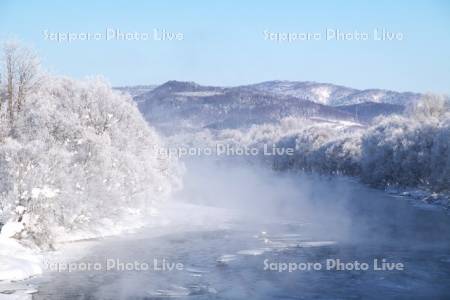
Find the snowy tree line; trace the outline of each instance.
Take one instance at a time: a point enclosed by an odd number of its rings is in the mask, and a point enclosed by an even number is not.
[[[300,126],[299,132],[279,139],[278,146],[295,147],[297,153],[291,157],[277,157],[274,162],[274,167],[281,170],[292,169],[300,169],[327,173],[360,176],[364,182],[381,187],[395,185],[426,188],[435,191],[450,191],[450,108],[448,99],[442,96],[426,95],[419,102],[411,104],[406,114],[378,117],[369,128],[357,128],[344,130],[322,125],[314,125]]]
[[[192,135],[173,136],[173,140],[190,145],[202,145],[212,147],[219,142],[233,146],[256,147],[275,144],[279,148],[295,149],[295,155],[261,157],[277,170],[303,170],[329,174],[357,176],[367,183],[379,187],[396,186],[409,187],[419,187],[438,192],[450,192],[450,110],[448,98],[429,94],[416,103],[411,103],[404,114],[378,117],[371,125],[365,126],[339,121],[328,120],[316,121],[309,119],[289,117],[283,119],[278,123],[255,125],[248,128],[217,130],[202,130]]]
[[[396,184],[411,186],[422,186],[437,191],[450,191],[450,109],[448,99],[442,96],[426,95],[419,102],[409,106],[409,111],[406,115],[381,118],[364,135],[361,141],[361,175],[364,180],[369,183],[382,186]]]
[[[4,224],[2,234],[42,246],[50,246],[57,236],[77,231],[92,231],[114,225],[116,221],[136,213],[144,213],[150,210],[154,202],[162,200],[179,184],[178,175],[180,171],[176,162],[160,156],[158,149],[163,147],[161,139],[142,117],[131,98],[114,90],[101,79],[97,78],[81,81],[47,75],[40,70],[36,55],[16,44],[8,44],[4,47],[0,107],[0,223]]]

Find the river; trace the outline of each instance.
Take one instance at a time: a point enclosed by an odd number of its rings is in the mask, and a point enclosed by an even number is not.
[[[88,250],[76,261],[78,269],[88,263],[95,264],[99,270],[47,272],[41,277],[33,280],[39,291],[32,299],[331,299],[450,299],[450,219],[446,211],[420,205],[407,198],[395,196],[363,185],[349,178],[287,173],[282,174],[252,165],[196,162],[188,165],[185,186],[170,202],[162,205],[156,219],[166,220],[125,235],[107,238],[92,242]]]

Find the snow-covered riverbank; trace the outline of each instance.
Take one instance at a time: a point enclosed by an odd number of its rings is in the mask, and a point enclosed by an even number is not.
[[[35,286],[22,282],[16,282],[34,276],[41,275],[43,272],[43,255],[36,249],[32,249],[22,246],[17,240],[0,235],[0,300],[7,300],[30,299],[32,293],[36,292]]]
[[[226,224],[233,218],[230,211],[216,208],[176,202],[159,203],[153,210],[151,215],[146,217],[140,216],[115,225],[111,230],[94,233],[90,232],[79,232],[75,235],[61,237],[55,245],[56,250],[43,252],[36,249],[30,249],[20,244],[16,239],[0,237],[0,300],[31,299],[31,295],[37,291],[36,284],[30,283],[30,279],[40,281],[38,277],[44,273],[53,272],[52,268],[55,264],[67,266],[80,259],[105,239],[115,238],[119,236],[126,239],[128,235],[132,235],[145,227],[146,237],[162,235],[188,229],[193,231],[197,228],[214,228],[218,230],[226,228]]]
[[[3,237],[0,234],[0,281],[13,281],[22,280],[31,276],[37,275],[42,273],[42,266],[43,258],[37,249],[34,250],[23,246],[15,239]]]

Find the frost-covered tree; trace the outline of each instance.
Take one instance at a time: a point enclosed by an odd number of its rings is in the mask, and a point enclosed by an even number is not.
[[[425,94],[420,100],[409,105],[407,111],[408,115],[418,121],[430,122],[435,121],[439,122],[445,118],[449,118],[448,114],[450,111],[450,102],[447,96],[442,95],[430,94]]]
[[[163,143],[155,131],[148,126],[130,97],[113,90],[105,81],[99,78],[93,78],[83,81],[51,76],[45,76],[40,85],[30,92],[28,83],[20,89],[21,80],[19,75],[19,85],[14,95],[16,105],[20,99],[20,114],[14,114],[14,130],[6,135],[0,142],[0,220],[8,228],[13,227],[17,230],[2,230],[2,232],[13,232],[14,237],[44,246],[50,245],[55,238],[75,232],[96,232],[130,216],[138,214],[143,215],[151,210],[154,203],[165,199],[174,187],[179,186],[179,168],[177,163],[170,158],[161,156]]]
[[[36,55],[28,48],[22,46],[17,42],[6,42],[3,47],[3,64],[2,68],[4,76],[5,87],[2,89],[5,96],[7,105],[7,113],[10,123],[13,124],[15,119],[15,115],[21,111],[26,97],[38,87],[39,81],[38,75],[39,73],[39,62]]]
[[[450,129],[449,124],[450,120],[448,100],[444,97],[433,95],[425,95],[421,100],[410,107],[407,116],[393,116],[380,118],[364,135],[362,142],[362,176],[365,181],[377,185],[384,185],[397,184],[411,186],[421,186],[428,187],[434,190],[450,190],[450,141]]]

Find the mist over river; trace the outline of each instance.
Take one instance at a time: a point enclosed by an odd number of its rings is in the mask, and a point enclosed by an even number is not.
[[[450,217],[441,210],[419,207],[406,198],[396,197],[362,185],[348,178],[288,173],[281,174],[251,164],[206,160],[188,161],[185,186],[171,201],[161,206],[152,225],[125,236],[107,238],[93,242],[82,258],[78,259],[72,267],[81,268],[88,263],[101,265],[99,270],[53,270],[34,280],[39,290],[33,299],[161,299],[170,298],[193,299],[415,299],[450,297]]]

